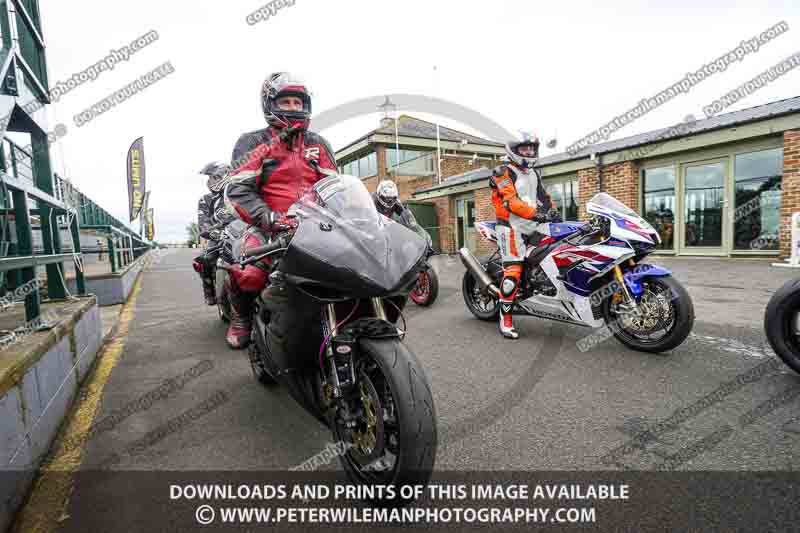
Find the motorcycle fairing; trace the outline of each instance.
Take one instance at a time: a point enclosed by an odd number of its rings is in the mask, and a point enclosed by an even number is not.
[[[303,220],[280,263],[279,269],[286,274],[308,279],[352,297],[361,298],[393,294],[409,285],[417,276],[419,266],[426,260],[427,242],[413,231],[398,223],[385,218],[381,224],[351,222],[336,218],[328,218],[316,214]]]
[[[562,282],[553,282],[558,292],[553,296],[547,296],[543,294],[537,294],[525,300],[521,308],[527,314],[540,317],[594,327],[602,326],[602,319],[595,319],[589,297],[591,290],[581,291],[574,290],[569,281]],[[552,282],[556,280],[560,273],[551,254],[542,261],[540,266]]]
[[[605,193],[597,193],[587,204],[587,213],[602,216],[611,220],[610,228],[612,237],[629,241],[636,241],[648,244],[660,243],[660,236],[651,225],[640,216],[623,204]]]
[[[476,222],[474,226],[476,230],[481,236],[484,239],[490,242],[497,242],[496,227],[497,226],[496,222]]]
[[[662,277],[669,276],[672,274],[670,270],[660,266],[647,263],[638,265],[638,267],[623,274],[623,277],[633,296],[638,299],[641,295],[643,291],[641,283],[641,279],[647,277]]]
[[[585,223],[577,222],[564,222],[560,223],[548,223],[540,225],[543,231],[539,231],[550,238],[549,242],[553,242],[560,241],[572,235],[585,225]]]

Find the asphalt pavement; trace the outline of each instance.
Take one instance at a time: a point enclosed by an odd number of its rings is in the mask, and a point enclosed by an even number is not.
[[[440,276],[440,297],[431,308],[407,307],[408,343],[421,360],[430,380],[437,408],[440,442],[436,465],[438,469],[578,469],[608,469],[604,455],[684,408],[690,407],[751,369],[775,358],[762,333],[763,310],[771,294],[793,271],[771,267],[769,261],[692,258],[655,258],[651,260],[669,267],[688,288],[697,309],[693,334],[681,347],[662,355],[634,352],[612,338],[583,353],[575,345],[592,330],[525,317],[517,318],[520,341],[502,340],[495,324],[475,320],[465,307],[459,287],[464,268],[454,258],[438,257],[435,264]],[[214,307],[204,307],[198,279],[190,266],[193,250],[175,250],[144,273],[124,351],[105,388],[98,420],[127,406],[172,377],[180,377],[207,361],[182,387],[89,439],[84,467],[102,464],[115,454],[118,468],[157,469],[277,469],[295,466],[321,450],[332,437],[280,389],[266,389],[254,380],[245,353],[229,350],[223,341],[224,328]],[[797,464],[800,427],[793,391],[800,393],[800,378],[780,365],[771,365],[769,371],[734,391],[705,401],[700,412],[646,442],[644,448],[614,459],[619,467],[650,469],[666,463],[684,469],[788,469]],[[218,392],[223,390],[230,398],[217,408],[150,446],[126,452],[137,440]],[[734,429],[724,440],[676,465],[668,459],[727,426]],[[777,395],[786,401],[742,428],[741,417]]]
[[[476,320],[464,305],[460,289],[463,267],[453,258],[439,256],[433,260],[440,277],[440,297],[431,308],[407,307],[407,343],[420,359],[431,383],[438,416],[439,444],[435,467],[440,470],[793,470],[800,459],[799,377],[779,363],[767,344],[762,330],[763,310],[772,292],[795,272],[771,267],[770,261],[753,259],[655,258],[651,261],[669,267],[687,287],[695,302],[696,320],[693,333],[683,345],[666,354],[639,353],[626,348],[612,338],[583,353],[575,345],[592,330],[523,316],[515,320],[522,339],[515,341],[501,339],[496,324]],[[225,329],[214,308],[203,305],[200,283],[190,264],[196,250],[172,250],[143,272],[123,350],[102,391],[102,400],[83,454],[81,470],[111,465],[119,469],[158,470],[285,470],[303,462],[333,441],[330,433],[292,401],[281,388],[266,389],[253,378],[245,352],[228,350],[223,339]],[[70,498],[80,500],[83,491],[79,485]],[[339,469],[335,461],[323,468]]]

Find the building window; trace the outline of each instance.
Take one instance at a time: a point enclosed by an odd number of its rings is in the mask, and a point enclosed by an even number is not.
[[[578,221],[579,185],[578,179],[569,179],[569,180],[554,182],[544,182],[544,187],[546,191],[557,206],[563,220],[568,221]]]
[[[430,175],[435,173],[434,167],[435,157],[433,151],[425,151],[400,149],[399,166],[397,162],[397,150],[394,148],[387,148],[386,153],[388,171],[396,174],[411,175]]]
[[[377,175],[377,158],[375,152],[372,152],[363,157],[339,166],[342,173],[351,175],[362,178]]]
[[[734,225],[734,247],[738,250],[779,250],[778,235],[779,231],[783,161],[783,148],[774,149],[735,155],[735,184],[734,192],[735,210],[733,215]]]
[[[375,152],[372,152],[359,160],[359,169],[361,177],[366,177],[373,176],[377,174],[377,158]]]
[[[661,237],[660,249],[673,249],[675,224],[675,170],[673,166],[659,168],[645,169],[643,173],[643,217],[654,227]]]

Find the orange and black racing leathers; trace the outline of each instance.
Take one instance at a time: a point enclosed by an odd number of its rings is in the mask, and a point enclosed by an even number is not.
[[[524,169],[512,164],[496,166],[490,179],[490,184],[497,222],[496,231],[504,268],[504,277],[501,286],[501,311],[509,312],[519,285],[526,250],[523,236],[528,236],[537,231],[539,224],[532,219],[540,209],[547,211],[552,205],[550,197],[545,191],[538,173],[535,169]]]

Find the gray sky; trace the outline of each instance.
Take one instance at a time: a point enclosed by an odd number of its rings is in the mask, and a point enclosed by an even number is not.
[[[90,197],[121,220],[128,220],[124,156],[135,137],[144,136],[149,187],[159,241],[185,240],[185,225],[195,218],[196,204],[206,187],[196,172],[211,159],[227,160],[240,133],[264,127],[259,100],[259,86],[268,72],[287,69],[302,75],[314,92],[315,113],[360,98],[394,92],[423,94],[447,99],[483,113],[509,130],[532,129],[547,139],[557,131],[560,151],[609,120],[776,23],[785,20],[791,29],[757,51],[614,134],[617,138],[677,123],[690,112],[702,119],[702,107],[800,49],[800,4],[784,0],[760,2],[679,0],[668,3],[625,1],[615,3],[441,0],[378,2],[371,0],[298,0],[265,21],[250,26],[244,19],[266,2],[243,0],[233,2],[144,0],[134,2],[40,0],[51,85],[103,59],[109,52],[154,29],[159,40],[49,106],[50,127],[63,122],[69,131],[52,149],[54,168],[68,176]],[[176,72],[79,128],[73,116],[165,62],[170,60]],[[800,72],[794,71],[736,104],[730,111],[800,95]],[[354,119],[321,132],[338,149],[377,126],[377,114]],[[442,119],[442,124],[480,134],[469,126]],[[401,112],[432,118],[409,109]],[[432,66],[438,65],[438,83]]]

